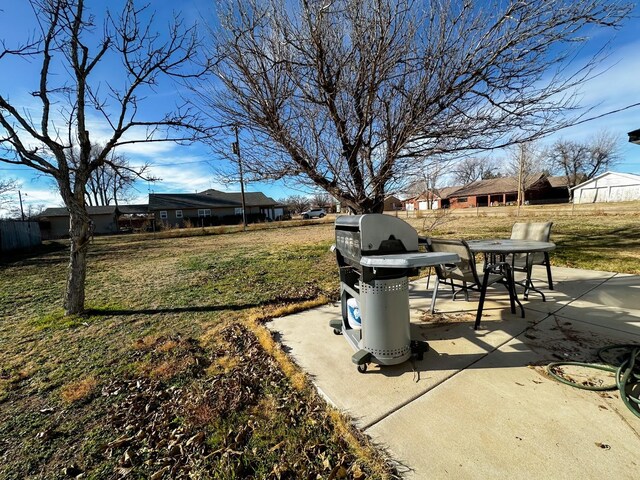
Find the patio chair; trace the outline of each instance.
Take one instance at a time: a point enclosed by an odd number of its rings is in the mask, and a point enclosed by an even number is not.
[[[553,284],[548,252],[540,252],[531,254],[517,254],[508,259],[512,267],[512,270],[527,273],[526,285],[534,286],[531,280],[531,272],[534,265],[542,265],[546,266],[548,285],[549,289],[553,291]],[[548,242],[550,238],[551,230],[553,222],[538,222],[536,223],[515,223],[512,228],[511,239],[532,240]],[[527,295],[527,288],[525,291],[525,299]]]
[[[438,252],[457,253],[461,261],[454,264],[447,264],[435,266],[436,278],[432,296],[430,312],[435,314],[435,306],[439,285],[442,284],[450,285],[452,290],[453,300],[460,291],[464,292],[466,301],[468,301],[468,290],[480,291],[482,300],[484,298],[482,290],[483,284],[482,280],[478,274],[474,255],[471,251],[466,241],[449,239],[429,238],[427,241],[427,247],[429,252]],[[495,283],[503,283],[509,292],[511,300],[513,294],[503,275],[499,274],[490,273],[486,283],[485,288]],[[476,329],[477,329],[481,312],[477,313]],[[456,287],[460,290],[455,291]]]

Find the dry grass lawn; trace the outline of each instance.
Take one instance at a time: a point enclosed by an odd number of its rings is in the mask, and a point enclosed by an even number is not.
[[[64,318],[61,307],[68,253],[63,242],[49,244],[36,254],[20,254],[0,264],[0,478],[66,478],[84,473],[84,478],[289,478],[382,478],[394,475],[384,458],[337,413],[328,408],[262,325],[270,317],[317,305],[337,297],[338,283],[335,260],[329,249],[334,236],[331,221],[284,228],[227,233],[197,230],[96,238],[91,247],[87,284],[87,316]],[[640,218],[637,214],[555,218],[552,239],[559,245],[551,260],[558,265],[640,274]],[[465,238],[508,237],[514,217],[454,218],[445,216],[434,223],[432,219],[414,219],[410,221],[422,234]]]
[[[0,282],[0,368],[0,478],[66,478],[83,473],[86,478],[230,478],[303,478],[343,474],[349,478],[387,477],[392,471],[380,454],[323,403],[306,379],[287,358],[262,324],[269,316],[322,303],[336,294],[335,261],[329,250],[332,227],[326,223],[302,227],[205,236],[165,238],[174,234],[96,238],[91,248],[87,285],[88,316],[64,318],[61,308],[67,254],[65,247],[53,244],[36,256],[23,255],[3,264]]]

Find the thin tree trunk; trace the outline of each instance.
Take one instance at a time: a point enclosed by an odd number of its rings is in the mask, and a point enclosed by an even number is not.
[[[66,315],[83,313],[85,305],[85,286],[87,255],[90,237],[90,220],[87,214],[81,207],[74,205],[69,205],[70,215],[70,261],[68,267],[68,272],[64,304],[65,312]]]

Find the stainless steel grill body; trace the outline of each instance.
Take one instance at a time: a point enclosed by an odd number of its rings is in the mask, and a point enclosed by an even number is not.
[[[457,260],[457,255],[426,253],[418,253],[418,234],[410,225],[398,218],[380,214],[367,214],[363,215],[337,217],[335,225],[335,247],[340,276],[340,289],[342,309],[342,322],[331,324],[335,333],[342,333],[356,352],[351,359],[357,364],[360,371],[365,371],[368,363],[392,365],[404,362],[411,357],[411,345],[409,311],[408,277],[418,273],[418,268]],[[352,328],[348,322],[347,301],[354,297],[360,306],[361,320],[361,329]]]

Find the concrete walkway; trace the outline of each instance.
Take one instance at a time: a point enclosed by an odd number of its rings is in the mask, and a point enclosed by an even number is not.
[[[359,374],[351,361],[352,350],[343,337],[332,334],[328,321],[340,318],[339,305],[329,305],[271,321],[269,327],[280,334],[281,341],[297,363],[311,376],[319,391],[329,402],[352,417],[356,425],[369,435],[398,462],[399,469],[406,478],[559,478],[605,478],[632,479],[640,476],[640,420],[627,410],[616,392],[597,393],[579,390],[556,382],[544,375],[544,364],[560,360],[594,361],[597,348],[614,343],[640,343],[640,276],[562,268],[553,268],[555,291],[543,288],[548,301],[544,302],[534,293],[524,302],[526,318],[510,314],[506,292],[500,287],[489,291],[480,330],[472,330],[478,296],[450,301],[448,292],[441,292],[436,305],[439,315],[427,315],[431,295],[423,279],[411,285],[412,338],[427,340],[431,347],[424,360],[391,367],[370,367],[366,374]],[[545,286],[545,271],[533,270],[537,286]]]

